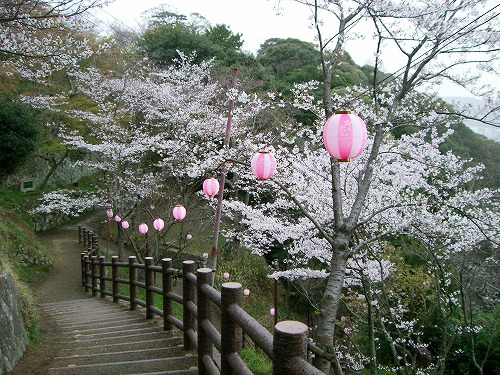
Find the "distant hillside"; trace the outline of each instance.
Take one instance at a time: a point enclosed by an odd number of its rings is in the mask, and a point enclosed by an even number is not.
[[[472,130],[476,133],[483,135],[488,138],[497,142],[500,142],[500,128],[487,125],[477,121],[471,120],[464,120],[464,124],[468,126]],[[481,107],[483,105],[483,101],[481,99],[477,99],[470,97],[454,97],[451,96],[442,98],[448,103],[452,104],[455,102],[463,104],[471,105],[477,108]]]

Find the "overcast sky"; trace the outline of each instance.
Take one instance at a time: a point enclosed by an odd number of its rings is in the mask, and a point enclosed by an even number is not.
[[[310,22],[308,18],[309,12],[307,7],[287,1],[285,9],[278,14],[279,10],[275,8],[277,1],[273,0],[169,0],[165,1],[159,0],[116,0],[108,6],[105,7],[99,16],[108,21],[111,15],[130,26],[135,27],[141,24],[141,13],[154,7],[165,4],[173,11],[187,16],[192,13],[198,13],[203,16],[212,24],[227,24],[234,33],[241,33],[245,42],[244,49],[255,53],[263,42],[271,37],[292,37],[314,42],[314,32],[307,27]]]
[[[282,9],[277,9],[278,0],[123,0],[116,0],[95,14],[100,20],[92,19],[102,29],[115,23],[138,30],[145,23],[141,13],[165,3],[170,10],[187,16],[192,13],[198,13],[207,19],[212,25],[219,24],[226,24],[235,33],[241,33],[244,43],[243,49],[255,54],[261,45],[266,40],[274,37],[285,38],[289,37],[316,43],[314,30],[310,28],[311,22],[311,12],[308,7],[288,0],[282,0]],[[348,42],[346,49],[358,65],[373,64],[374,49],[375,45],[371,38],[371,33],[368,28],[364,33],[364,40],[355,42]],[[397,59],[397,50],[383,61],[382,70],[389,73],[397,71],[403,64],[403,60]],[[439,90],[440,96],[471,96],[464,89],[450,85],[446,85]],[[336,25],[329,28],[322,27],[335,33]]]

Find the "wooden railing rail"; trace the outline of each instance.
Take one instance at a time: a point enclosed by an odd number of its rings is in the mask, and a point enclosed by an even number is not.
[[[317,375],[324,374],[306,361],[307,347],[307,325],[294,321],[279,322],[274,328],[274,336],[246,312],[240,305],[243,293],[241,284],[233,282],[223,283],[220,292],[211,286],[212,270],[208,268],[196,268],[196,264],[193,260],[183,261],[182,270],[173,269],[171,257],[162,259],[161,266],[155,266],[153,257],[146,257],[144,264],[137,262],[136,256],[130,256],[127,262],[120,262],[116,256],[111,257],[111,262],[106,261],[104,256],[97,256],[91,245],[88,251],[81,254],[82,282],[86,292],[91,292],[92,296],[111,297],[115,303],[121,300],[129,302],[129,309],[134,310],[139,306],[145,307],[146,319],[152,319],[156,315],[162,317],[164,330],[171,330],[177,328],[184,333],[184,349],[189,350],[195,349],[198,353],[198,374],[205,375],[252,374],[241,357],[243,332],[273,361],[273,374],[291,374]],[[88,230],[79,227],[79,242],[87,246],[87,242],[94,243]],[[220,307],[221,325],[221,333],[213,324],[213,305]],[[183,296],[173,293],[173,278],[182,277]],[[183,311],[182,321],[173,315],[172,301],[181,304]],[[155,306],[155,295],[162,295],[162,309]],[[120,294],[120,284],[128,285],[129,295]],[[145,291],[145,300],[138,299],[138,287]],[[215,360],[214,347],[220,354],[220,364]],[[138,270],[143,270],[144,282],[138,279]],[[155,282],[159,274],[162,279],[161,288]],[[128,273],[128,279],[119,276]],[[107,274],[111,268],[111,277]]]

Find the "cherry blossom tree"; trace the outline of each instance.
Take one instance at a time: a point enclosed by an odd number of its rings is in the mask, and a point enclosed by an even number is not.
[[[313,130],[297,131],[292,124],[288,133],[284,132],[281,144],[273,144],[281,168],[273,183],[283,192],[271,200],[259,200],[259,193],[274,191],[270,185],[253,189],[254,204],[249,206],[239,202],[229,202],[227,206],[235,212],[233,217],[247,226],[248,231],[228,233],[256,252],[264,252],[277,245],[287,247],[294,270],[288,270],[286,275],[297,274],[314,277],[328,276],[321,306],[321,316],[315,340],[329,354],[335,374],[343,373],[333,341],[338,306],[348,262],[360,251],[392,234],[403,233],[414,235],[418,228],[430,228],[444,238],[449,252],[467,251],[484,238],[498,242],[496,207],[490,206],[493,193],[488,190],[469,192],[466,183],[476,178],[478,170],[470,167],[451,153],[443,154],[438,149],[450,131],[437,131],[439,127],[449,128],[450,116],[431,97],[418,93],[417,89],[444,79],[453,80],[478,93],[491,94],[491,89],[469,86],[475,79],[454,70],[460,64],[483,68],[487,65],[495,65],[498,45],[495,10],[482,1],[464,1],[459,4],[436,4],[424,1],[415,3],[375,1],[363,2],[313,2],[300,0],[311,7],[322,55],[324,77],[322,105],[306,108],[316,114],[318,120]],[[336,67],[336,56],[343,51],[347,34],[353,34],[362,17],[370,18],[374,24],[376,47],[373,87],[355,89],[343,96],[331,94],[330,83]],[[333,113],[333,108],[352,108],[363,117],[368,125],[370,137],[365,154],[355,163],[345,165],[331,159],[321,147],[321,124]],[[383,80],[379,79],[378,72],[387,43],[394,43],[404,59],[401,70]],[[408,126],[423,129],[396,139],[391,134],[391,129]],[[337,18],[338,28],[327,37],[329,22],[321,17],[325,12]],[[471,236],[464,236],[457,224],[471,219]],[[327,374],[330,370],[330,362],[317,357],[316,365]],[[320,270],[308,268],[314,258],[327,268]]]
[[[26,78],[37,79],[44,77],[56,70],[77,67],[80,60],[90,56],[104,46],[92,46],[90,41],[83,35],[89,31],[89,27],[83,22],[81,15],[93,8],[101,6],[110,2],[106,0],[64,0],[53,1],[31,0],[22,0],[18,1],[3,1],[0,7],[0,51],[3,55],[2,64],[7,73],[17,72]]]
[[[231,158],[228,150],[222,147],[222,140],[225,129],[227,100],[230,96],[242,105],[232,113],[235,124],[244,123],[260,111],[264,104],[256,97],[251,98],[246,94],[237,90],[227,91],[210,78],[210,63],[193,64],[193,57],[181,54],[174,64],[163,70],[155,69],[142,60],[140,68],[134,67],[120,76],[106,74],[94,68],[73,73],[74,85],[80,93],[91,99],[96,106],[86,110],[68,110],[66,96],[45,98],[39,97],[27,99],[35,105],[64,111],[66,115],[82,120],[83,132],[67,130],[60,135],[68,147],[85,151],[88,157],[78,163],[100,174],[97,194],[102,201],[111,206],[120,217],[136,221],[154,219],[155,210],[150,206],[161,207],[167,206],[167,217],[171,218],[170,209],[177,203],[185,204],[188,210],[195,207],[196,201],[191,198],[199,188],[201,182],[216,170],[226,158]],[[240,126],[234,136],[245,135],[244,126]],[[118,225],[119,236],[123,236],[122,227]],[[167,222],[166,229],[174,223],[172,219]],[[139,246],[135,246],[139,256]]]

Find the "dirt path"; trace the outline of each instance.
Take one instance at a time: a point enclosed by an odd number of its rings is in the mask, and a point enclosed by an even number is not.
[[[78,224],[70,224],[58,229],[51,230],[41,235],[40,239],[47,248],[49,256],[54,263],[54,268],[44,279],[31,286],[37,298],[39,303],[45,303],[86,298],[87,296],[81,284],[80,255],[85,246],[78,244]],[[47,374],[53,360],[58,354],[57,344],[60,333],[53,318],[46,316],[40,309],[39,330],[39,338],[36,343],[30,343],[29,347],[14,369],[9,375],[37,375]]]

